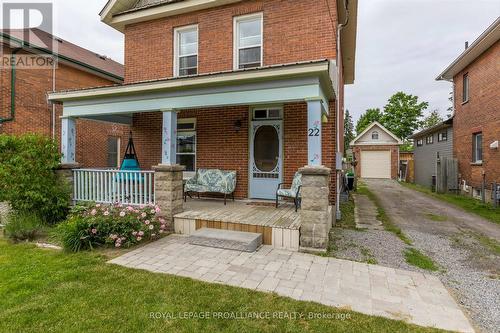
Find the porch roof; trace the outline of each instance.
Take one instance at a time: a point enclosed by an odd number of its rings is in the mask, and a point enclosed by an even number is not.
[[[159,111],[174,109],[178,110],[201,107],[218,107],[232,105],[255,105],[310,100],[322,100],[323,112],[328,113],[329,100],[335,98],[336,76],[335,62],[325,60],[316,61],[265,67],[254,69],[212,73],[179,78],[171,78],[154,81],[146,81],[132,84],[48,93],[50,101],[64,104],[63,117],[75,117],[90,118],[121,123],[129,123],[132,113]]]

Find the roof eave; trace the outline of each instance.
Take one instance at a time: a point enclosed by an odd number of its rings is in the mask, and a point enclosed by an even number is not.
[[[355,62],[357,38],[357,22],[358,0],[351,0],[348,2],[349,12],[348,14],[344,6],[344,1],[338,1],[338,12],[339,24],[343,24],[348,18],[348,22],[341,32],[341,43],[344,73],[344,84],[353,84],[355,79]]]
[[[453,80],[454,76],[465,68],[500,39],[500,16],[465,50],[436,78],[437,81],[444,80],[448,81]]]

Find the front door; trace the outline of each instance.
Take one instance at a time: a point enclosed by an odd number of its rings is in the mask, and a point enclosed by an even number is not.
[[[277,187],[282,181],[283,158],[282,154],[283,148],[283,142],[282,138],[283,128],[283,124],[281,120],[258,120],[252,122],[250,142],[250,197],[257,199],[274,199],[276,194]]]

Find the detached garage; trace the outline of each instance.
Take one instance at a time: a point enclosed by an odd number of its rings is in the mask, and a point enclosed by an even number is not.
[[[356,169],[356,174],[362,178],[370,178],[397,179],[398,175],[399,155],[399,147],[403,142],[378,122],[375,122],[370,125],[357,137],[350,144],[353,150],[354,158],[357,162]]]

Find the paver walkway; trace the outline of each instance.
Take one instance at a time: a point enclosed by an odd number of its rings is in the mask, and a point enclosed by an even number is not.
[[[335,307],[345,307],[361,313],[403,320],[420,325],[465,332],[474,332],[463,313],[437,277],[413,272],[294,252],[274,249],[269,246],[264,246],[254,253],[249,253],[191,245],[185,236],[171,235],[163,239],[147,245],[110,261],[112,263],[128,267],[192,278],[208,282],[224,284],[263,291],[272,292],[299,300],[312,301]]]

